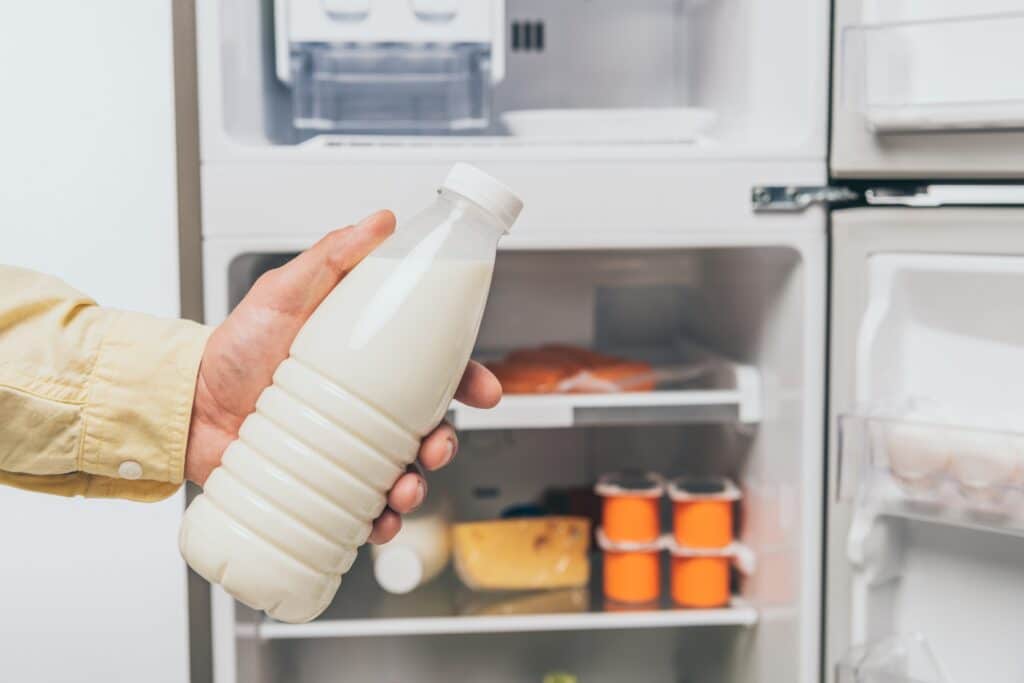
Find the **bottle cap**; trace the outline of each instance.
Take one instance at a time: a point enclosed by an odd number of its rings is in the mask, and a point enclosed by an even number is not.
[[[442,186],[465,197],[478,204],[499,219],[507,232],[515,222],[523,207],[523,202],[506,186],[491,176],[471,165],[464,163],[457,163],[450,170]]]
[[[405,594],[416,588],[421,582],[423,578],[423,566],[422,561],[416,553],[410,548],[398,545],[393,547],[384,547],[380,549],[380,553],[376,558],[374,566],[375,577],[379,585],[385,590],[394,594]]]

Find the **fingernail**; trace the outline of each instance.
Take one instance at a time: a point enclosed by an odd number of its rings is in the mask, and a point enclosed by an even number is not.
[[[420,506],[423,502],[425,498],[426,492],[426,488],[423,480],[421,478],[417,484],[417,490],[415,495],[414,508]]]
[[[448,465],[454,457],[457,447],[454,437],[450,437],[446,440],[445,453],[441,463],[441,467]]]

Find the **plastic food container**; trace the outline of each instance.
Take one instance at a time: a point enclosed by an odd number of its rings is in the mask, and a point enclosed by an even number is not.
[[[660,523],[660,502],[665,490],[664,480],[658,474],[635,471],[625,471],[601,476],[595,487],[595,491],[602,499],[602,529],[608,540],[615,542],[649,542],[657,540],[661,534]]]
[[[736,550],[731,546],[719,549],[701,548],[688,548],[674,543],[669,546],[671,559],[670,564],[670,591],[673,602],[680,606],[696,608],[713,608],[727,605],[730,600],[730,567]]]
[[[607,537],[602,528],[597,531],[598,543],[603,552],[603,591],[606,599],[619,603],[630,604],[642,604],[658,601],[661,591],[661,555],[664,545],[662,539],[646,542],[614,542]]]
[[[297,129],[349,133],[372,132],[422,134],[482,130],[490,124],[490,46],[481,43],[437,44],[365,44],[304,42],[291,44],[293,123]]]
[[[733,542],[734,504],[742,496],[739,490],[730,480],[723,478],[689,478],[684,477],[673,480],[668,487],[668,494],[673,506],[673,530],[676,543],[683,546],[699,548],[722,548]]]

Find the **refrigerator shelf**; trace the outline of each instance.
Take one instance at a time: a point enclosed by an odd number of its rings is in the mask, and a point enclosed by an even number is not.
[[[456,428],[462,430],[541,429],[608,426],[731,423],[754,424],[761,420],[761,389],[759,371],[754,367],[734,362],[688,342],[680,341],[670,355],[653,359],[656,371],[660,365],[703,367],[704,371],[691,382],[647,392],[508,395],[494,409],[482,410],[454,402],[448,417]],[[637,357],[626,352],[625,357]]]
[[[457,404],[452,412],[452,423],[459,430],[538,429],[602,426],[701,423],[756,422],[757,418],[752,414],[741,389],[725,390],[666,391],[625,394],[581,394],[525,396],[521,395],[505,396],[497,408],[489,410],[480,410]]]
[[[976,426],[965,426],[949,422],[856,415],[844,415],[839,417],[840,498],[855,501],[859,514],[869,517],[895,516],[1024,536],[1024,433]]]
[[[900,132],[1012,129],[1024,129],[1024,87],[1015,69],[1024,59],[1024,44],[1018,39],[1024,30],[1024,12],[1007,12],[996,14],[868,24],[846,28],[842,37],[842,97],[845,108],[863,113],[867,128],[879,134]]]
[[[405,595],[395,595],[383,591],[375,581],[369,554],[364,552],[344,579],[336,599],[319,618],[307,624],[286,624],[266,617],[257,623],[238,623],[238,635],[272,640],[381,636],[637,629],[715,626],[752,626],[758,622],[758,611],[740,598],[733,597],[730,606],[713,609],[679,609],[671,603],[666,586],[659,604],[639,607],[607,604],[602,595],[600,562],[595,559],[589,587],[545,591],[505,592],[476,592],[464,587],[450,567],[438,578]]]
[[[530,632],[672,628],[710,626],[752,626],[758,622],[757,610],[735,598],[730,606],[717,609],[654,609],[646,611],[595,611],[576,614],[555,614],[375,619],[336,619],[320,620],[307,624],[287,624],[269,621],[260,624],[257,630],[259,637],[265,639],[298,639],[385,636]]]

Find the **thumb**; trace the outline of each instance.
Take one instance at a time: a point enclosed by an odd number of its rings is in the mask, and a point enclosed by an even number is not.
[[[344,277],[351,270],[395,231],[396,221],[394,213],[384,210],[370,215],[355,225],[333,231],[321,239],[312,247],[278,269],[274,274],[273,286],[268,293],[276,299],[274,308],[298,308],[289,312],[303,317],[308,316]],[[282,306],[285,301],[292,305]]]

